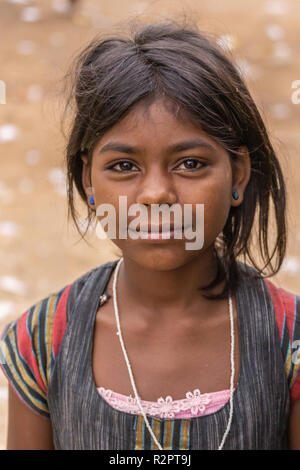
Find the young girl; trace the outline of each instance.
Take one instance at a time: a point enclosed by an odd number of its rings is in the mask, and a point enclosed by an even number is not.
[[[149,214],[154,205],[192,205],[195,228],[197,204],[204,204],[204,240],[201,248],[186,249],[186,235],[175,240],[172,223],[168,238],[150,236],[150,225],[141,227],[147,235],[137,239],[117,236],[113,241],[122,251],[121,258],[96,267],[60,290],[37,302],[15,321],[6,326],[1,339],[2,369],[9,381],[8,449],[300,449],[300,381],[298,352],[300,336],[300,296],[277,287],[265,277],[278,273],[286,252],[286,193],[282,172],[259,113],[239,73],[217,45],[190,25],[167,22],[139,26],[131,38],[114,36],[95,39],[76,59],[71,97],[75,99],[75,114],[66,153],[70,213],[78,229],[73,196],[73,185],[86,204],[91,223],[100,204],[111,204],[116,210],[116,234],[120,225],[119,196],[127,196],[127,205],[140,204]],[[271,255],[268,242],[270,202],[274,205],[276,232],[275,246]],[[258,208],[256,255],[250,250]],[[238,255],[248,255],[252,266],[238,259]],[[271,262],[275,254],[277,259],[275,268]],[[256,262],[260,255],[263,266]],[[134,218],[128,213],[128,223]]]

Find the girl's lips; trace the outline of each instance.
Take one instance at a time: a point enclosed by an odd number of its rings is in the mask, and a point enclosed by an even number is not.
[[[153,232],[153,233],[146,231],[136,231],[139,235],[138,239],[141,240],[148,240],[162,242],[172,240],[178,240],[183,239],[183,234],[184,228],[179,228],[181,229],[178,229],[160,232]],[[176,238],[174,237],[175,233],[180,235],[180,237]],[[128,233],[133,232],[132,230],[128,229]]]
[[[140,238],[144,239],[157,240],[167,240],[171,238],[174,238],[174,230],[170,230],[172,231],[159,232],[153,233],[149,232],[145,232],[141,231],[140,236]]]

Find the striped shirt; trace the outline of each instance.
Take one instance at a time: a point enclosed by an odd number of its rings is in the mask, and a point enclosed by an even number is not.
[[[33,305],[18,318],[6,326],[1,336],[0,347],[0,365],[10,384],[20,398],[32,411],[45,418],[50,418],[47,400],[48,385],[67,325],[67,317],[66,313],[68,297],[72,284],[68,284],[57,292],[52,294]],[[300,297],[281,288],[276,287],[271,281],[265,280],[273,301],[280,340],[280,345],[284,361],[284,366],[292,403],[300,397]],[[110,296],[105,292],[99,306]]]

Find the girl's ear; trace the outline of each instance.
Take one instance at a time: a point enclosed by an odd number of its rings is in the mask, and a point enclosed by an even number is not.
[[[249,153],[247,147],[239,147],[239,153],[236,159],[233,164],[234,171],[233,175],[232,190],[233,192],[235,190],[238,194],[238,199],[234,199],[232,196],[232,206],[238,206],[242,203],[245,189],[250,179],[251,175],[251,161]]]

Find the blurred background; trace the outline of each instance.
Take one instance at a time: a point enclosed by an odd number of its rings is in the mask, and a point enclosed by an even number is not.
[[[271,279],[276,285],[300,295],[300,162],[299,158],[300,140],[300,105],[292,101],[293,82],[300,79],[300,0],[157,0],[153,1],[119,0],[81,0],[74,2],[67,0],[0,0],[0,214],[0,331],[10,321],[18,317],[30,306],[42,298],[61,288],[94,267],[119,256],[118,250],[111,241],[99,240],[91,229],[86,237],[89,243],[82,241],[73,225],[67,221],[67,207],[65,183],[64,152],[65,141],[60,127],[64,96],[60,92],[62,78],[74,56],[100,31],[108,32],[116,24],[137,17],[142,21],[178,16],[185,12],[197,21],[201,29],[214,35],[240,69],[261,112],[283,168],[288,192],[288,252],[280,273]],[[0,372],[0,449],[6,449],[7,402],[7,381]],[[82,210],[82,227],[84,228],[86,212]]]

